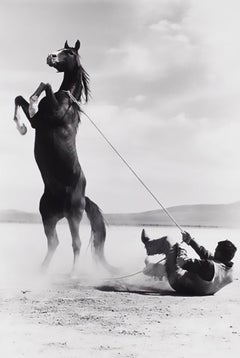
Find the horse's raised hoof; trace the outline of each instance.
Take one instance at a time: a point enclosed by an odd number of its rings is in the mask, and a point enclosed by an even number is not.
[[[19,124],[17,121],[17,128],[19,132],[21,135],[25,135],[27,133],[27,129],[25,125],[23,124]]]
[[[30,118],[31,118],[37,113],[38,109],[38,97],[36,96],[32,96],[31,98],[30,96],[29,103],[29,108],[28,110]]]

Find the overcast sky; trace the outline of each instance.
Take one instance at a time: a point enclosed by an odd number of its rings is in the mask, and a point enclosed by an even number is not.
[[[83,66],[90,73],[92,96],[91,100],[83,109],[95,122],[165,206],[198,203],[228,203],[240,200],[240,38],[240,2],[236,0],[126,0],[61,0],[0,0],[0,40],[1,45],[0,72],[0,160],[1,166],[0,209],[18,209],[37,212],[39,199],[44,188],[33,155],[34,132],[30,127],[22,114],[22,118],[28,126],[28,134],[22,137],[17,131],[13,122],[14,96],[22,94],[27,100],[41,81],[51,83],[56,91],[61,83],[62,75],[46,65],[46,55],[64,46],[65,39],[73,46],[78,38],[81,42],[80,54]],[[77,145],[80,161],[87,179],[87,194],[106,212],[131,212],[158,209],[156,204],[98,134],[84,115],[79,129]]]

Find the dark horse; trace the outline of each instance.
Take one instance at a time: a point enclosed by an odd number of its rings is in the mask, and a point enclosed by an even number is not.
[[[75,273],[78,265],[81,243],[79,235],[79,225],[85,210],[90,221],[92,232],[92,243],[96,256],[106,268],[112,269],[105,260],[104,251],[104,246],[106,231],[103,217],[97,205],[85,196],[86,179],[79,163],[76,148],[76,136],[80,118],[80,112],[79,102],[84,98],[88,102],[89,92],[89,76],[82,66],[78,52],[81,42],[76,42],[75,47],[70,47],[66,41],[64,48],[47,56],[47,65],[56,68],[58,72],[64,72],[64,78],[58,91],[54,93],[50,84],[41,83],[30,99],[29,103],[21,96],[15,97],[15,110],[14,119],[21,134],[25,134],[27,130],[25,125],[20,122],[19,109],[21,107],[30,123],[35,130],[35,143],[34,152],[36,161],[41,173],[45,188],[41,198],[39,207],[48,243],[48,251],[42,265],[43,269],[47,268],[58,245],[58,239],[56,229],[56,225],[59,220],[65,217],[68,222],[72,238],[72,244],[74,256],[73,273]],[[38,98],[44,90],[46,95],[38,104]]]

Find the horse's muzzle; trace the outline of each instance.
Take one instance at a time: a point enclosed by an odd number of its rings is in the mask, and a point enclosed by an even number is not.
[[[52,55],[48,55],[47,59],[47,63],[50,67],[54,67],[57,62],[56,60],[58,59],[56,57]]]

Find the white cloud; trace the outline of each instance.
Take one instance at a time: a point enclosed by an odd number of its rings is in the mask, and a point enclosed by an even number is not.
[[[141,103],[145,101],[147,97],[145,95],[141,94],[138,94],[134,96],[135,97],[130,98],[130,101],[137,103]]]
[[[165,19],[164,19],[154,24],[152,24],[148,27],[152,30],[157,31],[161,33],[161,35],[169,36],[170,35],[175,36],[181,34],[181,32],[182,28],[180,24],[170,22],[169,20]]]

